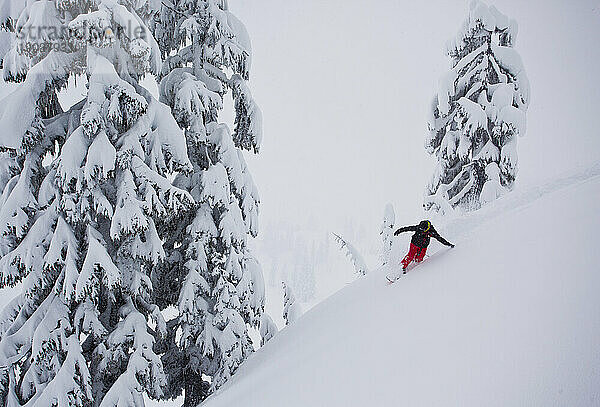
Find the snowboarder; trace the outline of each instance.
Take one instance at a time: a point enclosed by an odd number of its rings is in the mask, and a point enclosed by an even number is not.
[[[408,254],[404,258],[402,261],[402,266],[403,274],[406,274],[406,270],[409,264],[413,261],[420,263],[423,259],[426,253],[427,248],[430,242],[430,238],[433,237],[443,244],[450,247],[454,247],[454,245],[445,240],[435,229],[429,220],[423,220],[418,225],[402,227],[395,232],[393,236],[397,236],[401,233],[411,231],[415,232],[412,237]]]

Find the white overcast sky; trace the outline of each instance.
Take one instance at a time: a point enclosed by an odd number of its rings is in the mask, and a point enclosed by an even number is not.
[[[230,9],[245,23],[251,37],[254,51],[251,86],[264,115],[264,144],[259,158],[250,160],[251,169],[261,192],[263,223],[294,218],[298,223],[312,222],[323,228],[336,229],[344,219],[353,218],[377,228],[385,203],[391,200],[396,206],[399,223],[415,221],[420,216],[423,188],[431,174],[433,163],[423,149],[427,112],[439,77],[448,69],[449,60],[445,53],[445,44],[456,32],[467,13],[469,1],[432,0],[428,1],[290,0],[229,0]],[[499,0],[492,3],[502,12],[518,20],[519,30],[516,46],[522,57],[531,82],[532,94],[526,137],[519,139],[520,181],[525,184],[544,177],[542,171],[552,175],[600,160],[600,135],[596,124],[600,103],[598,64],[600,60],[600,1]]]

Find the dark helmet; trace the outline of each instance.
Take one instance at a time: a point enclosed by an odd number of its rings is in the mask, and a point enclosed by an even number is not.
[[[430,229],[431,225],[431,222],[427,220],[424,220],[420,222],[418,226],[418,229],[424,232],[426,232]]]

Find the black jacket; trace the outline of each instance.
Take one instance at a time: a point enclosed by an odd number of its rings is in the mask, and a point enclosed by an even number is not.
[[[447,241],[442,237],[439,234],[432,225],[431,225],[427,231],[420,230],[417,224],[413,226],[409,226],[403,227],[399,229],[395,232],[395,235],[405,232],[411,231],[415,232],[412,237],[411,242],[414,245],[421,248],[427,248],[430,242],[430,238],[432,237],[436,239],[441,243],[447,246],[452,246],[452,244]]]

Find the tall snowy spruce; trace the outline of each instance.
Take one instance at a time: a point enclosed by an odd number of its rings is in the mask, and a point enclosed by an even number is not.
[[[197,205],[173,221],[159,222],[158,229],[170,237],[165,241],[166,259],[153,270],[153,283],[161,289],[154,292],[162,308],[173,304],[178,310],[178,316],[168,323],[168,339],[160,343],[165,353],[163,360],[168,378],[168,397],[175,397],[185,391],[184,406],[195,406],[227,381],[254,349],[248,329],[260,327],[264,308],[264,285],[261,267],[248,250],[248,238],[256,236],[259,196],[244,157],[243,150],[258,153],[262,135],[262,115],[252,97],[247,83],[251,61],[250,41],[242,23],[229,11],[225,0],[163,0],[160,18],[153,28],[165,60],[160,77],[160,100],[169,105],[178,124],[184,130],[193,171],[177,175],[174,184],[192,195]],[[234,131],[218,120],[227,95],[232,95],[235,112]]]
[[[4,1],[2,12],[23,7],[16,20],[2,17],[12,34],[11,48],[3,60],[6,78],[23,83],[0,103],[0,188],[0,286],[20,284],[21,291],[0,314],[0,406],[144,406],[144,397],[163,398],[167,382],[160,357],[156,353],[156,341],[166,334],[166,324],[152,298],[151,269],[166,256],[156,225],[193,207],[193,199],[187,191],[174,187],[167,177],[173,172],[182,173],[192,169],[183,132],[172,117],[169,107],[157,101],[137,83],[146,72],[160,73],[160,48],[144,24],[160,4],[109,0],[18,1],[13,9]],[[87,94],[66,112],[58,102],[58,93],[74,75],[87,83]]]
[[[426,210],[432,209],[446,212],[458,207],[464,210],[478,209],[482,204],[493,200],[512,188],[517,174],[517,137],[525,134],[526,112],[529,102],[529,83],[520,57],[514,48],[517,32],[517,23],[504,15],[494,8],[476,0],[471,3],[469,14],[455,39],[448,44],[448,53],[452,60],[452,70],[440,80],[438,93],[432,104],[432,115],[429,125],[430,132],[425,143],[426,150],[437,157],[438,162],[431,180],[426,189],[424,204]]]

